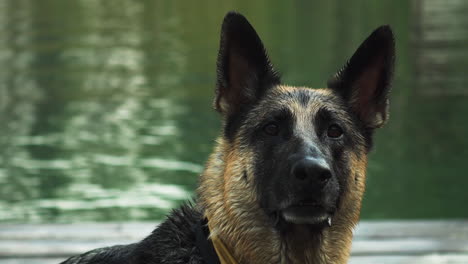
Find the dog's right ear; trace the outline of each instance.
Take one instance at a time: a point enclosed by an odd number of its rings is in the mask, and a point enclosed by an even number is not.
[[[269,60],[262,42],[254,29],[243,15],[235,12],[229,12],[225,17],[222,25],[220,45],[217,63],[217,75],[216,94],[214,106],[217,111],[227,115],[235,113],[245,106],[256,102],[264,93],[268,88],[280,83],[280,78],[273,68]]]

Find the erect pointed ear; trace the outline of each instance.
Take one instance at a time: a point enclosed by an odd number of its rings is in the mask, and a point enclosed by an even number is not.
[[[348,62],[333,78],[328,81],[328,87],[334,89],[348,104],[352,110],[368,129],[373,129],[383,126],[388,118],[388,107],[389,103],[388,98],[392,80],[394,67],[395,50],[394,43],[394,36],[389,26],[381,26],[374,31],[360,46]]]
[[[233,12],[229,12],[224,19],[221,31],[221,37],[217,65],[217,73],[216,96],[214,104],[215,109],[224,114],[231,114],[236,112],[246,105],[252,104],[262,96],[266,90],[276,84],[280,83],[279,75],[275,72],[269,60],[262,42],[254,29],[243,15]]]

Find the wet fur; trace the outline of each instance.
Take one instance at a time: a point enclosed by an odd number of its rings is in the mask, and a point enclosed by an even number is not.
[[[98,249],[69,259],[63,264],[94,263],[155,263],[185,263],[198,264],[205,263],[196,244],[194,228],[202,219],[207,218],[211,234],[222,240],[239,263],[332,263],[337,264],[346,263],[350,254],[353,230],[358,221],[366,179],[367,156],[372,146],[372,136],[375,129],[384,125],[388,117],[388,96],[393,71],[394,51],[393,35],[389,27],[380,27],[363,43],[345,66],[328,83],[329,88],[315,89],[283,85],[278,74],[273,68],[260,39],[253,28],[242,15],[232,12],[226,15],[223,23],[217,69],[217,86],[214,107],[223,117],[223,129],[201,175],[195,205],[187,204],[176,210],[148,237],[135,244]],[[290,166],[285,155],[306,143],[318,151],[331,166],[333,184],[329,183],[324,190],[333,194],[333,224],[329,226],[290,223],[280,216],[278,204],[287,203],[289,198],[280,199],[275,182],[280,186],[288,184],[288,175],[279,171]],[[274,139],[263,135],[262,126],[280,113],[282,137]],[[339,140],[333,141],[326,137],[327,129],[333,122],[341,124],[346,134]]]

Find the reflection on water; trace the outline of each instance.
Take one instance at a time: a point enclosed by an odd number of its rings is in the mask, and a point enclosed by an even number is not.
[[[368,186],[363,213],[363,217],[468,217],[468,211],[461,210],[468,195],[459,187],[468,183],[459,173],[467,169],[464,160],[468,148],[466,116],[467,108],[468,25],[466,1],[439,2],[435,0],[391,1],[358,5],[344,4],[339,1],[284,2],[273,4],[268,1],[227,3],[222,7],[213,0],[204,4],[172,1],[132,0],[98,1],[46,1],[6,0],[0,2],[0,118],[2,125],[0,137],[0,222],[91,221],[159,219],[182,200],[190,198],[219,128],[218,116],[211,110],[211,103],[220,20],[227,10],[238,9],[250,18],[264,39],[274,62],[284,74],[285,82],[297,85],[323,86],[324,78],[333,73],[366,35],[379,24],[391,23],[396,31],[399,56],[392,109],[392,122],[379,134],[376,152],[371,157]]]
[[[190,198],[196,176],[202,169],[198,159],[179,160],[183,145],[178,142],[180,126],[176,122],[188,113],[180,98],[181,77],[186,73],[184,47],[179,35],[180,21],[169,12],[158,12],[154,9],[147,10],[131,1],[114,1],[112,5],[91,1],[80,1],[72,8],[81,11],[71,16],[66,12],[54,12],[53,9],[71,8],[53,0],[44,6],[30,1],[5,1],[0,9],[4,11],[1,31],[9,34],[1,40],[1,63],[6,70],[1,73],[2,97],[2,120],[7,129],[2,131],[1,187],[0,220],[7,221],[15,220],[36,221],[50,220],[59,221],[70,221],[75,218],[104,220],[126,218],[157,218],[180,201]],[[141,20],[146,17],[158,25],[156,29]]]

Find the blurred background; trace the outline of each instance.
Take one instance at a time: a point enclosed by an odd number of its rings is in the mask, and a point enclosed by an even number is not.
[[[264,41],[273,62],[282,74],[285,84],[324,87],[327,79],[341,66],[373,29],[383,24],[390,24],[396,33],[397,61],[389,124],[377,133],[375,148],[370,158],[367,189],[362,214],[362,219],[468,218],[468,117],[468,1],[459,0],[301,1],[240,0],[236,1],[77,0],[73,1],[51,0],[1,0],[0,8],[0,223],[62,223],[94,221],[160,220],[172,208],[193,196],[197,180],[220,129],[219,115],[211,108],[215,79],[215,66],[222,18],[228,10],[237,10],[246,15]]]

